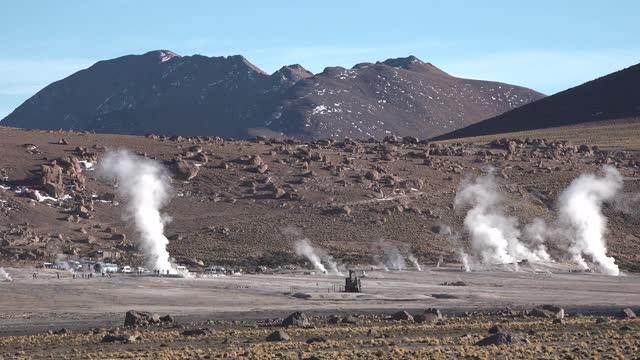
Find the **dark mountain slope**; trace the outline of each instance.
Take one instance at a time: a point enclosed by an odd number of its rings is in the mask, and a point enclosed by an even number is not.
[[[640,63],[630,67],[545,98],[489,119],[449,133],[435,138],[437,140],[503,133],[571,125],[589,122],[633,117],[640,115]]]

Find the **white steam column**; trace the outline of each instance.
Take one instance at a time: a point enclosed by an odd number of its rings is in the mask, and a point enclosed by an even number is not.
[[[611,275],[619,275],[620,272],[614,258],[606,255],[607,250],[606,243],[607,219],[602,213],[601,209],[603,202],[613,200],[617,193],[623,189],[623,180],[621,174],[613,167],[607,165],[604,169],[604,176],[598,176],[591,174],[584,174],[577,178],[564,190],[559,199],[560,223],[575,231],[569,235],[570,243],[569,251],[574,261],[584,269],[589,268],[583,255],[590,256],[601,272]]]
[[[126,204],[125,220],[133,222],[140,236],[138,244],[146,259],[147,266],[154,270],[169,271],[173,274],[177,273],[175,267],[170,261],[170,257],[167,248],[169,241],[164,235],[164,227],[167,217],[160,213],[160,209],[168,203],[170,190],[169,179],[165,169],[157,162],[134,155],[125,150],[109,152],[103,157],[98,169],[101,175],[107,178],[116,180],[118,185],[118,192]]]

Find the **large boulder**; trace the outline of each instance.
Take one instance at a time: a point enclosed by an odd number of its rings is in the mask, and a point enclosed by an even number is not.
[[[284,318],[282,325],[285,327],[295,326],[300,327],[305,327],[310,325],[309,320],[307,316],[302,312],[295,312],[291,314],[285,319]]]
[[[160,317],[156,314],[148,312],[140,312],[131,310],[126,313],[124,325],[130,327],[145,327],[151,325],[158,324],[161,322]]]
[[[40,177],[38,181],[43,190],[50,196],[53,197],[58,198],[64,195],[63,169],[59,166],[55,164],[50,165],[42,165],[41,168]]]
[[[529,316],[556,319],[560,319],[564,318],[565,313],[563,308],[557,306],[551,305],[545,305],[533,309],[529,312]]]
[[[508,345],[512,344],[516,339],[510,334],[501,333],[497,333],[475,343],[476,346],[480,346],[501,345],[505,344]]]

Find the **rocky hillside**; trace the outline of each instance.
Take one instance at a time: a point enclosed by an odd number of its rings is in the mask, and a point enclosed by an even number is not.
[[[492,118],[446,134],[436,138],[437,140],[477,136],[556,127],[609,120],[630,118],[640,116],[640,96],[638,96],[638,84],[640,84],[640,63],[630,67],[534,102]]]
[[[629,200],[640,191],[640,156],[623,150],[610,151],[586,145],[539,139],[502,141],[479,144],[431,144],[409,137],[401,139],[390,137],[384,141],[357,141],[353,140],[301,142],[288,139],[227,140],[215,137],[146,137],[54,131],[37,131],[0,127],[0,240],[0,266],[31,266],[60,257],[106,259],[134,265],[143,263],[136,248],[139,237],[133,226],[123,219],[126,200],[119,195],[112,182],[103,180],[95,170],[109,149],[125,149],[163,164],[173,174],[171,202],[162,210],[174,220],[164,229],[170,240],[169,251],[179,261],[196,267],[203,264],[258,265],[272,266],[297,263],[294,242],[304,237],[345,264],[375,264],[387,244],[409,249],[423,262],[434,264],[441,255],[448,261],[457,261],[457,246],[448,236],[452,232],[462,234],[465,211],[452,209],[456,192],[463,181],[483,174],[488,166],[495,166],[506,211],[522,220],[522,226],[537,217],[551,223],[556,218],[554,205],[559,193],[579,174],[596,172],[606,163],[617,167],[625,178],[625,190]],[[640,218],[607,206],[609,252],[624,269],[640,270]],[[546,243],[552,252],[558,244],[551,240]]]
[[[330,67],[316,76],[299,65],[286,66],[270,75],[259,69],[242,56],[217,57],[181,56],[165,49],[103,61],[47,86],[20,106],[2,121],[2,125],[26,128],[79,130],[121,134],[212,135],[227,137],[244,137],[257,134],[270,135],[279,134],[302,138],[382,138],[388,135],[410,135],[424,138],[438,135],[496,115],[541,98],[542,94],[520,87],[499,83],[456,78],[414,57],[391,59],[375,64],[359,64],[350,69]]]

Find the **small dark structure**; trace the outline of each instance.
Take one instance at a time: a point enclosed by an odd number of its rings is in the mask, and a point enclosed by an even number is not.
[[[345,289],[344,291],[348,293],[360,293],[361,291],[361,282],[355,271],[351,270],[349,270],[349,275],[345,280]]]

